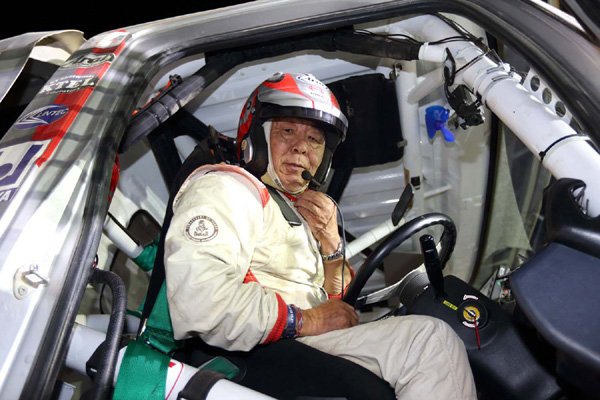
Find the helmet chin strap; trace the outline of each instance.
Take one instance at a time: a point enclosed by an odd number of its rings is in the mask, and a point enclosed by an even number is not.
[[[267,172],[261,177],[261,181],[266,184],[275,188],[288,194],[294,195],[298,195],[304,192],[309,186],[309,182],[306,183],[300,190],[296,191],[291,191],[285,188],[278,176],[274,168],[274,164],[272,159],[272,155],[270,145],[270,136],[271,132],[272,122],[273,121],[269,120],[263,123],[263,128],[268,151],[268,159]]]

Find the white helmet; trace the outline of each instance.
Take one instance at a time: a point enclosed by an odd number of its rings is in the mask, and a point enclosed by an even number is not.
[[[263,124],[270,119],[277,117],[293,117],[304,118],[320,122],[325,133],[325,149],[322,161],[313,178],[320,185],[324,183],[330,168],[333,154],[338,145],[344,141],[348,125],[347,119],[343,114],[335,97],[327,86],[310,74],[302,73],[276,73],[257,87],[249,97],[241,114],[237,133],[238,149],[238,155],[241,166],[260,179],[266,172],[269,162],[269,144],[266,139]]]

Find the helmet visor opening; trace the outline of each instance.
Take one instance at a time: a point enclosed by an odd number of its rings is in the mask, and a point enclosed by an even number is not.
[[[336,116],[327,112],[321,110],[311,109],[300,107],[292,107],[288,106],[284,107],[270,104],[264,104],[259,115],[262,120],[265,120],[278,117],[292,117],[308,119],[324,123],[323,128],[325,132],[332,131],[332,127],[335,129],[340,141],[344,141],[347,128],[347,122]]]

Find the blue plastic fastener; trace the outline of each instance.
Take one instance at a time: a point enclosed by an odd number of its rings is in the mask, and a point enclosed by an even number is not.
[[[448,129],[446,124],[449,117],[449,111],[442,106],[431,106],[426,109],[425,117],[427,130],[429,138],[433,139],[439,129],[442,133],[443,137],[446,142],[454,142],[455,138],[451,131]]]

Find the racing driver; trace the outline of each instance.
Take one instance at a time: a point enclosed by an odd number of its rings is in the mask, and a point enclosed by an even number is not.
[[[308,189],[309,183],[322,184],[330,168],[333,152],[345,137],[348,122],[328,87],[310,74],[278,73],[262,83],[250,96],[242,112],[238,129],[238,148],[241,166],[211,165],[201,167],[189,176],[175,197],[173,205],[174,215],[165,242],[165,264],[168,302],[175,339],[199,337],[204,343],[230,352],[256,354],[279,343],[302,343],[303,349],[316,349],[359,365],[389,383],[396,397],[403,399],[476,399],[472,375],[463,343],[444,322],[430,317],[404,316],[358,325],[358,317],[353,308],[339,299],[342,290],[352,278],[351,267],[342,263],[343,244],[340,239],[335,205],[324,193]],[[303,358],[288,359],[285,363],[302,363]],[[289,376],[288,380],[308,379],[301,376]],[[319,371],[319,365],[314,363],[307,368]],[[285,345],[280,352],[287,352]]]

